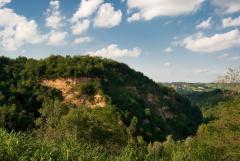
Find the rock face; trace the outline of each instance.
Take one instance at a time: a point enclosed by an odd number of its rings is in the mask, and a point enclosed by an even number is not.
[[[64,98],[64,102],[67,103],[71,103],[76,105],[77,106],[83,105],[93,109],[94,108],[102,108],[106,106],[106,101],[104,97],[99,93],[96,93],[93,97],[89,98],[87,95],[81,94],[82,93],[75,88],[75,87],[81,84],[86,84],[92,81],[92,79],[90,78],[57,78],[59,79],[47,80],[43,80],[41,84],[48,87],[57,89],[61,91]]]

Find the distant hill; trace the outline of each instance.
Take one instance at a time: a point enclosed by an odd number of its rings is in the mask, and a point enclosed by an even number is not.
[[[226,101],[235,96],[239,93],[237,92],[228,90],[228,85],[221,84],[215,83],[189,83],[181,82],[177,82],[175,83],[164,83],[165,86],[169,87],[174,89],[181,94],[189,98],[191,101],[193,103],[200,107],[202,110],[206,110],[206,109],[214,107],[220,102]]]
[[[114,61],[97,57],[81,56],[72,57],[52,56],[45,59],[37,60],[20,57],[16,59],[11,59],[4,57],[0,57],[0,110],[1,120],[0,125],[10,130],[14,129],[18,131],[35,128],[37,125],[46,129],[45,134],[54,135],[53,129],[64,130],[58,133],[65,133],[64,129],[66,128],[73,133],[85,138],[92,137],[97,139],[101,136],[100,140],[111,139],[108,137],[122,138],[120,137],[142,136],[146,140],[163,140],[168,134],[172,134],[177,138],[182,138],[194,133],[201,122],[202,116],[200,111],[197,107],[192,105],[190,101],[176,92],[172,89],[162,85],[159,85],[141,73],[135,71],[124,64]],[[84,132],[73,132],[78,131],[84,130]],[[83,124],[87,126],[79,126]]]
[[[207,92],[217,89],[227,89],[227,86],[222,85],[224,84],[214,83],[194,83],[178,82],[174,82],[172,83],[162,83],[166,86],[173,88],[178,92],[182,94],[187,94],[195,92]]]

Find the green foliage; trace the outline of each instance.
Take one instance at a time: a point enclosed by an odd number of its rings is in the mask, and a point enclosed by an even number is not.
[[[84,97],[84,98],[89,100],[92,101],[94,100],[94,97],[98,94],[102,94],[103,96],[103,93],[100,87],[100,85],[98,81],[96,80],[92,80],[88,82],[82,82],[75,85],[74,84],[74,89],[77,93],[76,97],[80,99]]]
[[[99,146],[82,143],[83,144],[76,144],[74,141],[64,140],[57,144],[37,138],[32,137],[29,135],[17,133],[12,133],[8,134],[4,129],[0,129],[0,160],[7,161],[15,161],[44,160],[49,160],[58,161],[56,160],[65,161],[73,161],[77,160],[82,161],[90,161],[94,160],[99,161],[106,161],[106,153],[104,149]]]
[[[218,89],[216,89],[211,91],[205,92],[196,92],[190,93],[186,95],[190,100],[198,106],[201,107],[202,110],[206,110],[215,106],[220,102],[226,101],[230,99],[234,96],[238,94],[237,93],[233,91],[224,90]]]
[[[78,107],[71,106],[62,103],[58,101],[44,103],[44,107],[40,111],[41,117],[36,120],[36,124],[40,127],[39,132],[40,136],[48,140],[60,140],[69,138],[77,142],[85,141],[83,142],[94,142],[103,144],[107,145],[110,144],[115,144],[119,146],[126,143],[127,137],[126,139],[125,129],[124,125],[121,123],[120,116],[114,108],[108,107],[101,109],[90,109],[86,107],[82,106]],[[112,150],[114,151],[114,147]]]
[[[199,142],[193,139],[186,140],[186,141],[177,146],[177,147],[174,151],[172,158],[173,161],[208,161],[217,161],[224,160],[223,158],[222,151],[221,149],[210,145]]]
[[[0,126],[9,129],[14,129],[18,130],[25,129],[29,129],[33,128],[33,126],[32,122],[34,121],[34,117],[32,113],[27,113],[27,112],[23,110],[24,111],[17,111],[17,110],[15,105],[11,105],[7,106],[5,105],[1,107],[0,108]]]
[[[51,102],[62,101],[63,99],[60,91],[46,87],[41,84],[43,80],[61,78],[89,78],[90,82],[82,83],[76,87],[78,89],[79,95],[83,95],[93,99],[94,95],[100,92],[106,100],[110,108],[114,107],[119,116],[120,121],[124,126],[129,127],[134,116],[139,120],[136,126],[136,136],[143,136],[144,140],[150,141],[163,140],[169,134],[173,134],[175,138],[183,138],[197,131],[197,127],[201,122],[202,117],[199,109],[191,104],[188,100],[169,88],[157,84],[142,74],[131,69],[127,65],[110,60],[97,57],[83,56],[67,57],[57,56],[51,56],[48,58],[40,60],[29,59],[22,57],[15,59],[0,57],[0,107],[4,107],[2,121],[1,125],[9,130],[24,131],[35,127],[35,120],[38,118],[45,119],[44,111],[40,111]],[[9,107],[9,112],[14,105],[14,111],[15,115],[11,114],[15,118],[19,118],[21,121],[26,120],[21,126],[10,121],[11,126],[6,125],[9,123],[8,117],[5,117],[6,113],[5,107]],[[66,109],[71,108],[72,105],[64,105]],[[55,123],[60,118],[56,117]],[[47,118],[51,120],[51,116]]]
[[[182,94],[183,95],[190,95],[194,93],[199,93],[210,92],[215,90],[217,89],[226,90],[230,89],[228,88],[228,84],[220,83],[194,83],[178,82],[174,82],[172,83],[163,83],[165,86],[170,87],[174,89],[178,92]]]
[[[240,158],[239,152],[240,150],[240,136],[240,119],[239,121],[240,114],[240,110],[239,106],[240,102],[240,96],[234,96],[234,97],[224,102],[219,103],[217,106],[208,110],[204,111],[204,115],[207,119],[210,116],[214,116],[215,119],[214,119],[207,124],[200,126],[200,127],[197,134],[197,138],[199,142],[202,142],[211,146],[217,147],[223,149],[222,155],[229,160],[239,160]]]
[[[212,161],[239,160],[239,156],[238,153],[233,154],[236,152],[239,152],[238,149],[232,149],[232,153],[226,153],[226,149],[218,145],[212,145],[197,138],[188,138],[185,140],[175,142],[170,135],[165,142],[154,142],[147,145],[146,143],[140,144],[139,143],[129,144],[124,147],[119,149],[117,153],[113,153],[109,147],[105,147],[98,144],[89,143],[83,142],[76,142],[70,139],[64,139],[58,142],[48,141],[42,138],[38,138],[34,136],[28,134],[12,133],[8,133],[4,130],[0,128],[0,160],[8,161],[17,160],[49,160],[72,161],[74,160],[87,161],[154,161]]]
[[[131,69],[126,65],[110,60],[96,57],[82,56],[70,57],[52,56],[48,58],[40,60],[29,59],[22,57],[15,59],[9,59],[4,57],[0,57],[0,127],[0,160],[8,161],[15,160],[68,160],[125,161],[147,161],[158,160],[162,161],[181,160],[203,160],[204,156],[208,161],[221,160],[222,155],[217,157],[219,151],[226,157],[237,159],[238,157],[236,151],[230,152],[230,148],[222,147],[217,147],[209,141],[201,142],[203,136],[214,135],[216,138],[215,124],[211,125],[201,126],[196,137],[191,141],[187,140],[175,141],[177,139],[183,139],[188,136],[194,134],[202,120],[202,115],[200,110],[185,97],[180,95],[170,88],[157,84],[142,74]],[[77,106],[74,104],[64,102],[61,91],[43,86],[41,81],[50,79],[53,80],[59,78],[88,78],[89,82],[82,82],[75,87],[81,96],[93,97],[100,93],[106,100],[106,107],[102,108],[90,108],[83,105]],[[239,130],[237,121],[234,122],[229,121],[227,125],[232,132],[231,138]],[[193,153],[191,155],[189,149],[192,149]]]
[[[81,93],[85,95],[92,96],[93,96],[97,93],[97,89],[95,85],[92,83],[88,83],[90,84],[83,84],[81,87]]]

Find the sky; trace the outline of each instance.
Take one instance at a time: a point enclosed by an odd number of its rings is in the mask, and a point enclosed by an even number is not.
[[[116,60],[127,64],[131,67],[158,82],[213,82],[229,68],[237,68],[240,64],[240,0],[0,0],[0,55],[14,58],[20,56],[24,56],[38,59],[47,57],[51,55],[87,55],[104,57]]]

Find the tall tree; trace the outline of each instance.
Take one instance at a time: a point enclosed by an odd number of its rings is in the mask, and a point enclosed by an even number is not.
[[[220,77],[218,81],[218,83],[222,84],[227,85],[228,89],[231,90],[236,91],[240,91],[240,67],[238,68],[229,68],[225,75]]]

